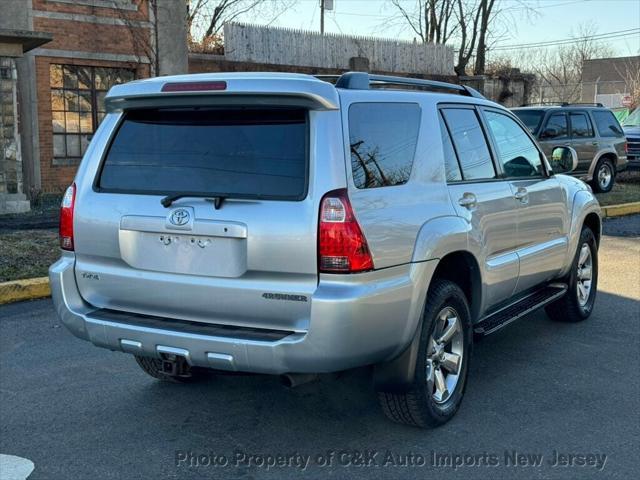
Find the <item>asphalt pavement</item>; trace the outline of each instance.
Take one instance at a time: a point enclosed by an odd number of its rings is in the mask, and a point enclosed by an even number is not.
[[[188,385],[163,384],[145,375],[130,356],[97,348],[72,336],[57,320],[50,299],[0,307],[0,453],[30,459],[36,467],[29,479],[243,478],[336,478],[577,479],[627,479],[640,477],[640,216],[607,220],[600,252],[600,284],[595,310],[590,320],[579,324],[555,324],[542,312],[534,313],[476,344],[464,403],[454,420],[436,430],[421,430],[390,423],[380,412],[365,369],[354,370],[289,390],[274,377],[253,375],[213,376],[203,383]]]

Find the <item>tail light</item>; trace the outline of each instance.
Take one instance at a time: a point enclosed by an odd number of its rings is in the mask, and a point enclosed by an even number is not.
[[[329,192],[323,197],[320,208],[318,257],[319,271],[325,273],[352,273],[370,270],[374,268],[373,262],[366,239],[354,216],[347,194],[346,190],[342,189]]]
[[[73,220],[75,201],[76,188],[75,183],[70,186],[66,190],[62,200],[60,211],[59,236],[60,240],[60,247],[64,250],[74,251]]]

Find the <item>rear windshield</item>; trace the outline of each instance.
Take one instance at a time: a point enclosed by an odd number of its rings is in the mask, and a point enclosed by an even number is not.
[[[305,197],[307,178],[307,115],[304,109],[264,109],[242,108],[229,109],[184,108],[180,109],[147,109],[127,112],[108,150],[97,185],[101,191],[130,193],[167,194],[185,192],[241,197],[299,200]]]
[[[535,134],[539,126],[544,115],[544,110],[514,110],[513,112],[522,122],[529,130],[533,134]]]

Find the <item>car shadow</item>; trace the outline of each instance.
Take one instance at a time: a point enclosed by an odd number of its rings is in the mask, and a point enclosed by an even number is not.
[[[534,444],[556,439],[558,428],[579,429],[587,418],[604,420],[610,399],[601,384],[603,371],[614,381],[620,376],[619,390],[638,388],[637,374],[630,383],[626,372],[634,355],[634,337],[637,345],[640,301],[601,292],[593,315],[588,321],[576,324],[554,323],[542,311],[532,314],[475,344],[465,399],[459,412],[451,422],[435,430],[422,430],[395,424],[386,419],[378,407],[368,367],[343,372],[338,376],[321,376],[319,380],[291,389],[282,385],[277,377],[261,375],[230,375],[214,374],[201,384],[178,385],[152,381],[139,372],[139,387],[130,393],[129,404],[134,409],[141,408],[152,418],[162,418],[163,427],[157,433],[166,439],[181,439],[172,445],[185,449],[213,448],[226,451],[251,447],[279,451],[276,445],[288,445],[289,449],[315,451],[340,448],[445,448],[449,441],[473,447],[469,440],[482,433],[483,442],[503,446],[508,439],[519,438],[522,425],[537,424],[547,428],[538,430],[539,439],[532,438]],[[604,349],[618,352],[599,371],[590,367]],[[570,411],[580,412],[578,425],[570,426]],[[637,372],[639,358],[635,355],[635,367]],[[637,398],[631,406],[638,406]]]

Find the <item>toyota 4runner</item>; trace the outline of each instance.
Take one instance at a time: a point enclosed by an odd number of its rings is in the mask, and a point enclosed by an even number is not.
[[[60,220],[61,258],[50,267],[51,290],[58,315],[72,333],[101,347],[132,354],[144,371],[156,378],[178,382],[194,381],[205,369],[286,375],[293,384],[317,374],[373,364],[373,380],[384,412],[394,421],[423,427],[440,425],[455,415],[464,393],[474,337],[486,335],[542,306],[555,321],[578,322],[592,314],[596,293],[601,222],[599,205],[588,186],[578,179],[556,173],[577,167],[576,151],[564,145],[553,150],[549,163],[529,132],[512,113],[464,86],[353,72],[331,81],[297,74],[206,74],[139,80],[112,88],[106,99],[107,114],[87,150],[74,181],[63,197]]]

